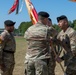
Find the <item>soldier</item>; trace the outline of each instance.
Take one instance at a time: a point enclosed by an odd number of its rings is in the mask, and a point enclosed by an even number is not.
[[[55,75],[55,65],[56,67],[55,55],[53,51],[54,49],[55,51],[55,48],[53,44],[53,50],[51,46],[50,45],[51,51],[50,49],[51,57],[49,61],[49,75]],[[48,27],[52,27],[53,29],[52,21],[49,17],[48,19]]]
[[[58,35],[58,37],[57,38],[62,41],[62,43],[66,46],[65,50],[63,47],[64,54],[61,58],[61,60],[59,57],[57,61],[60,62],[63,60],[65,61],[66,71],[65,70],[66,75],[76,75],[76,31],[72,28],[69,26],[67,17],[64,15],[60,15],[62,16],[57,17],[58,25],[62,30]]]
[[[48,25],[49,27],[52,26],[52,21],[49,17],[48,19]]]
[[[55,37],[53,36],[57,35],[56,31],[50,27],[49,28],[47,27],[49,14],[46,12],[42,11],[38,13],[38,23],[34,25],[33,25],[30,27],[28,29],[25,33],[24,36],[25,39],[26,37],[27,44],[28,44],[25,58],[25,62],[27,69],[26,67],[26,71],[27,75],[50,75],[49,72],[48,68],[49,69],[48,63],[49,65],[49,59],[51,58],[50,51],[50,36],[51,36]]]
[[[0,75],[12,75],[13,74],[14,64],[15,64],[14,55],[16,47],[15,41],[14,37],[12,33],[14,30],[14,28],[15,22],[11,21],[12,20],[7,20],[3,23],[5,24],[5,30],[1,33],[0,42],[0,68],[2,72],[2,74]]]

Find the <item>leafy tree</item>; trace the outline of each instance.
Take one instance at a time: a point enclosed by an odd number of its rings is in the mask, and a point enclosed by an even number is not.
[[[31,20],[30,22],[22,22],[18,28],[19,32],[19,33],[23,35],[24,33],[28,28],[28,26],[29,28],[32,24]]]
[[[73,20],[73,26],[75,27],[73,27],[76,31],[76,20]]]
[[[72,22],[71,21],[67,22],[69,23],[70,27],[74,28],[74,26]]]
[[[61,30],[57,24],[54,24],[53,26],[58,32],[61,31]]]
[[[19,34],[19,30],[15,28],[14,31],[14,35],[18,35]]]

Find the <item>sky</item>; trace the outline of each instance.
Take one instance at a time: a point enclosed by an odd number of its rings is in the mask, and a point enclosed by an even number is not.
[[[69,21],[72,21],[76,19],[76,2],[72,2],[68,0],[30,0],[33,4],[37,12],[44,11],[48,12],[50,14],[50,18],[52,19],[53,24],[57,24],[57,22],[56,18],[61,15],[66,15],[67,16]],[[18,14],[17,15],[15,10],[13,13],[9,14],[8,13],[9,10],[12,6],[14,2],[14,0],[0,0],[0,28],[4,28],[4,21],[7,20],[11,20],[16,22],[15,27],[16,28],[18,28],[21,22],[25,22],[30,21],[30,19],[27,9],[25,2],[24,2],[22,11]],[[21,1],[23,0],[20,0],[20,7],[21,5]]]

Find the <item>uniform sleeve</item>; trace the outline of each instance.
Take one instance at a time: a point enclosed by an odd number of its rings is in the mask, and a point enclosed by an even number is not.
[[[52,27],[49,27],[50,35],[52,37],[58,36],[57,35],[58,33],[59,32]]]
[[[74,56],[75,55],[76,57],[76,32],[72,33],[70,40],[71,50]]]
[[[3,62],[2,60],[3,56],[3,52],[4,44],[5,37],[5,33],[2,33],[0,37],[0,64],[4,63]]]
[[[0,64],[2,64],[2,60],[3,48],[2,50],[3,46],[2,48],[3,42],[3,41],[0,35]]]
[[[27,40],[31,40],[29,39],[31,38],[33,34],[32,33],[33,26],[30,27],[26,30],[24,34],[24,38]]]
[[[29,34],[28,30],[26,31],[25,32],[24,37],[26,40],[29,39]]]
[[[61,40],[60,39],[60,31],[57,36],[57,39]]]

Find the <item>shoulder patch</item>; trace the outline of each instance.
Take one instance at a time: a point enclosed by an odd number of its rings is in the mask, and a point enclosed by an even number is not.
[[[2,32],[1,35],[1,40],[4,40],[6,38],[7,32]]]

